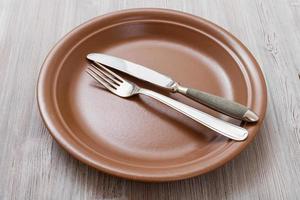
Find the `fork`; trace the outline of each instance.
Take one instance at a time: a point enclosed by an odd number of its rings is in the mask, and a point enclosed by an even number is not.
[[[246,139],[248,135],[248,131],[243,128],[217,118],[196,109],[173,99],[153,91],[140,87],[133,83],[126,80],[104,66],[98,63],[98,67],[91,63],[91,64],[86,70],[87,73],[111,92],[116,95],[125,98],[140,94],[142,94],[151,97],[172,108],[201,124],[209,128],[222,135],[234,140],[238,141],[242,141]]]

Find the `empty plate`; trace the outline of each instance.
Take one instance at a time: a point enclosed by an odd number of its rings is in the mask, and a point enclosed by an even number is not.
[[[201,18],[180,12],[161,9],[133,9],[113,13],[95,18],[78,27],[67,35],[51,50],[42,67],[38,83],[38,104],[43,119],[51,134],[60,145],[79,160],[102,171],[126,178],[147,181],[165,181],[183,179],[208,172],[224,164],[240,153],[254,138],[261,124],[265,114],[267,97],[265,83],[261,69],[249,51],[239,40],[223,29]],[[122,75],[144,87],[157,91],[222,119],[242,126],[248,130],[249,135],[248,139],[242,142],[236,142],[219,135],[170,108],[146,96],[139,96],[128,99],[121,98],[107,91],[86,74],[85,70],[89,64],[86,59],[86,55],[92,52],[98,52],[120,57],[149,67],[173,78],[184,85],[195,88],[239,102],[246,105],[258,114],[261,120],[257,123],[246,124],[211,110],[179,94],[171,94],[150,84],[144,83],[128,76]]]

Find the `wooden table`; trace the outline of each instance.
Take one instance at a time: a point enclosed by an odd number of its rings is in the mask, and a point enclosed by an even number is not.
[[[28,0],[24,1],[12,0],[0,0],[0,192],[0,199],[149,199],[300,199],[300,56],[300,0],[235,0],[231,1],[223,0],[214,1],[208,0],[155,0],[151,1],[125,0]],[[64,35],[76,26],[93,17],[117,10],[135,7],[159,7],[180,10],[203,17],[225,28],[239,38],[253,53],[263,69],[268,87],[268,108],[265,120],[260,132],[253,143],[235,159],[223,167],[205,175],[181,181],[155,184],[130,181],[104,174],[74,159],[57,144],[48,133],[39,114],[36,101],[36,86],[39,70],[44,59],[51,47]]]

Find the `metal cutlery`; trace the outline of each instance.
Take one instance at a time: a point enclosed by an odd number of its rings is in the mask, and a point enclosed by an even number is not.
[[[169,77],[165,75],[160,73],[138,64],[119,58],[104,54],[96,53],[91,53],[87,55],[87,59],[97,64],[101,64],[123,72],[140,79],[154,84],[167,89],[172,92],[177,92],[186,96],[217,111],[237,119],[243,120],[249,122],[255,122],[259,120],[259,117],[255,113],[245,106],[236,102],[217,96],[196,89],[184,87]]]
[[[128,81],[123,78],[102,65],[100,64],[96,65],[92,64],[86,71],[87,73],[111,92],[116,95],[125,98],[140,94],[149,96],[161,102],[183,114],[199,123],[200,123],[216,132],[234,140],[241,141],[246,139],[248,135],[247,130],[241,127],[232,124],[214,117],[208,114],[198,110],[192,107],[182,103],[163,95],[153,91],[143,88],[141,88],[135,84]]]

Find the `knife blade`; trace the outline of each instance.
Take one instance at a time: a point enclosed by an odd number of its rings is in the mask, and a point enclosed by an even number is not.
[[[169,90],[169,91],[176,92],[180,93],[190,98],[215,110],[232,117],[238,119],[250,122],[255,122],[259,120],[259,118],[255,113],[245,106],[239,103],[217,96],[195,89],[182,86],[171,78],[165,75],[146,67],[129,61],[124,59],[105,54],[97,53],[91,53],[86,56],[88,60],[93,62],[96,64],[101,64],[123,72],[137,78],[156,85]]]
[[[141,65],[135,63],[119,58],[104,54],[96,53],[92,53],[87,55],[87,59],[93,61],[93,62],[97,62],[107,66],[118,70],[147,82],[149,82],[172,91],[172,86],[177,83],[169,77],[163,74],[157,72]]]

